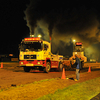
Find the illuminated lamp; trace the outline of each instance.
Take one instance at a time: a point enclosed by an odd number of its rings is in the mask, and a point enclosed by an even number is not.
[[[74,53],[77,54],[77,52]]]
[[[51,35],[50,37],[50,42],[51,40]]]
[[[27,41],[27,38],[25,38],[25,41]]]
[[[39,35],[37,36],[40,38],[43,36]]]
[[[23,40],[28,41],[40,40],[40,38],[39,37],[36,37],[32,38],[26,38]]]
[[[76,40],[73,40],[74,43]]]
[[[9,54],[9,56],[13,56],[13,54]]]
[[[82,44],[82,42],[76,42],[77,47],[78,46],[81,46]]]
[[[30,35],[30,37],[34,37],[34,35]]]

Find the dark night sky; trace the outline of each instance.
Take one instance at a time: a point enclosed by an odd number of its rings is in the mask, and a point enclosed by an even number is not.
[[[18,45],[24,37],[28,37],[30,32],[30,34],[35,34],[35,30],[38,30],[41,34],[45,34],[49,32],[49,35],[53,37],[51,38],[54,39],[54,47],[59,48],[58,45],[63,45],[64,43],[65,47],[65,50],[62,52],[66,52],[66,50],[70,50],[66,48],[66,41],[68,42],[68,38],[76,39],[78,41],[82,42],[87,46],[94,43],[99,43],[100,41],[100,31],[99,33],[100,25],[100,11],[99,0],[93,0],[89,1],[81,0],[69,0],[71,1],[65,0],[58,1],[58,0],[6,0],[2,0],[0,1],[1,15],[0,13],[1,19],[1,26],[0,30],[1,36],[0,42],[1,40],[0,54],[4,54],[13,53],[16,55],[18,55]],[[27,7],[26,5],[28,4],[29,6]],[[64,48],[64,47],[63,47],[61,46],[63,50]],[[31,33],[30,31],[29,29],[31,29]],[[26,18],[26,20],[23,19]],[[59,42],[57,41],[58,39],[59,41]],[[25,10],[25,15],[24,13]]]
[[[29,29],[26,25],[26,21],[24,19],[24,15],[25,17],[24,11],[26,8],[26,4],[30,3],[28,2],[30,1],[23,0],[23,3],[22,0],[1,0],[0,3],[0,10],[1,8],[0,12],[1,10],[0,16],[1,20],[0,21],[1,26],[0,31],[1,36],[0,43],[1,43],[0,50],[0,54],[7,54],[12,53],[16,55],[18,55],[18,45],[21,41],[21,39],[28,35],[29,35]]]

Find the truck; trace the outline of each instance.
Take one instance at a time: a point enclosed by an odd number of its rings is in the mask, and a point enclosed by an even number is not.
[[[76,42],[73,46],[73,53],[71,57],[68,58],[70,59],[63,59],[63,62],[62,62],[66,69],[71,69],[76,67],[75,62],[75,55],[78,54],[76,55],[80,58],[81,64],[82,69],[83,67],[85,62],[87,62],[87,57],[84,56],[84,49],[82,45],[82,42]]]
[[[62,63],[61,63],[63,59],[63,56],[61,55],[56,55],[51,53],[51,42],[45,41],[41,39],[38,37],[30,37],[26,38],[22,39],[22,40],[19,46],[19,66],[24,68],[25,73],[26,72],[29,72],[31,69],[36,70],[38,70],[43,71],[47,73],[52,69],[60,71],[62,71],[63,67]]]

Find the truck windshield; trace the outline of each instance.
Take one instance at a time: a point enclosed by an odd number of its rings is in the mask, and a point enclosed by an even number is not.
[[[20,48],[21,51],[26,51],[24,52],[33,51],[41,51],[42,49],[42,42],[36,41],[38,42],[29,42],[21,43]]]

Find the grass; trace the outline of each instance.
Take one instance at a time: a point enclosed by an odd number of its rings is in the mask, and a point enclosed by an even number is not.
[[[42,87],[46,86],[43,84],[47,83],[45,84],[50,83],[50,85],[52,81],[56,80],[56,78],[51,78],[53,79],[48,79],[32,82],[34,83],[29,83],[27,84],[14,87],[10,87],[5,89],[1,89],[0,92],[0,100],[32,100],[33,97],[37,97],[37,93],[39,93],[41,96],[41,92],[44,92]],[[47,87],[46,89],[48,90]]]
[[[53,94],[49,94],[35,100],[89,100],[95,96],[99,93],[100,93],[100,77],[95,79],[94,79],[84,82],[75,84],[75,85],[70,86],[63,89],[59,89]]]
[[[9,90],[17,88],[23,87],[34,84],[41,84],[43,82],[50,81],[50,82],[58,78],[52,78],[50,79],[46,79],[38,81],[36,81],[32,83],[24,84],[25,85],[22,84],[18,86],[6,88],[5,89],[1,89],[0,92],[2,92],[6,90]]]
[[[97,78],[87,81],[81,83],[77,83],[73,85],[71,85],[65,88],[56,90],[56,91],[52,92],[53,90],[54,89],[47,86],[53,86],[52,82],[56,83],[58,79],[55,78],[51,79],[47,79],[31,83],[27,84],[14,87],[7,88],[5,89],[1,89],[0,92],[0,100],[89,100],[95,96],[99,93],[100,93],[100,77],[98,78]],[[60,80],[59,78],[59,81],[57,82],[62,81],[61,82],[60,85],[62,82],[66,82],[62,84],[66,84],[67,80]],[[39,93],[39,97],[37,96]],[[42,95],[40,94],[44,94],[44,96]],[[43,90],[46,89],[45,91]],[[49,93],[44,93],[47,92]],[[37,98],[39,99],[34,99]],[[45,87],[46,86],[48,87]],[[46,95],[47,94],[49,95]],[[40,97],[42,98],[39,98]]]

